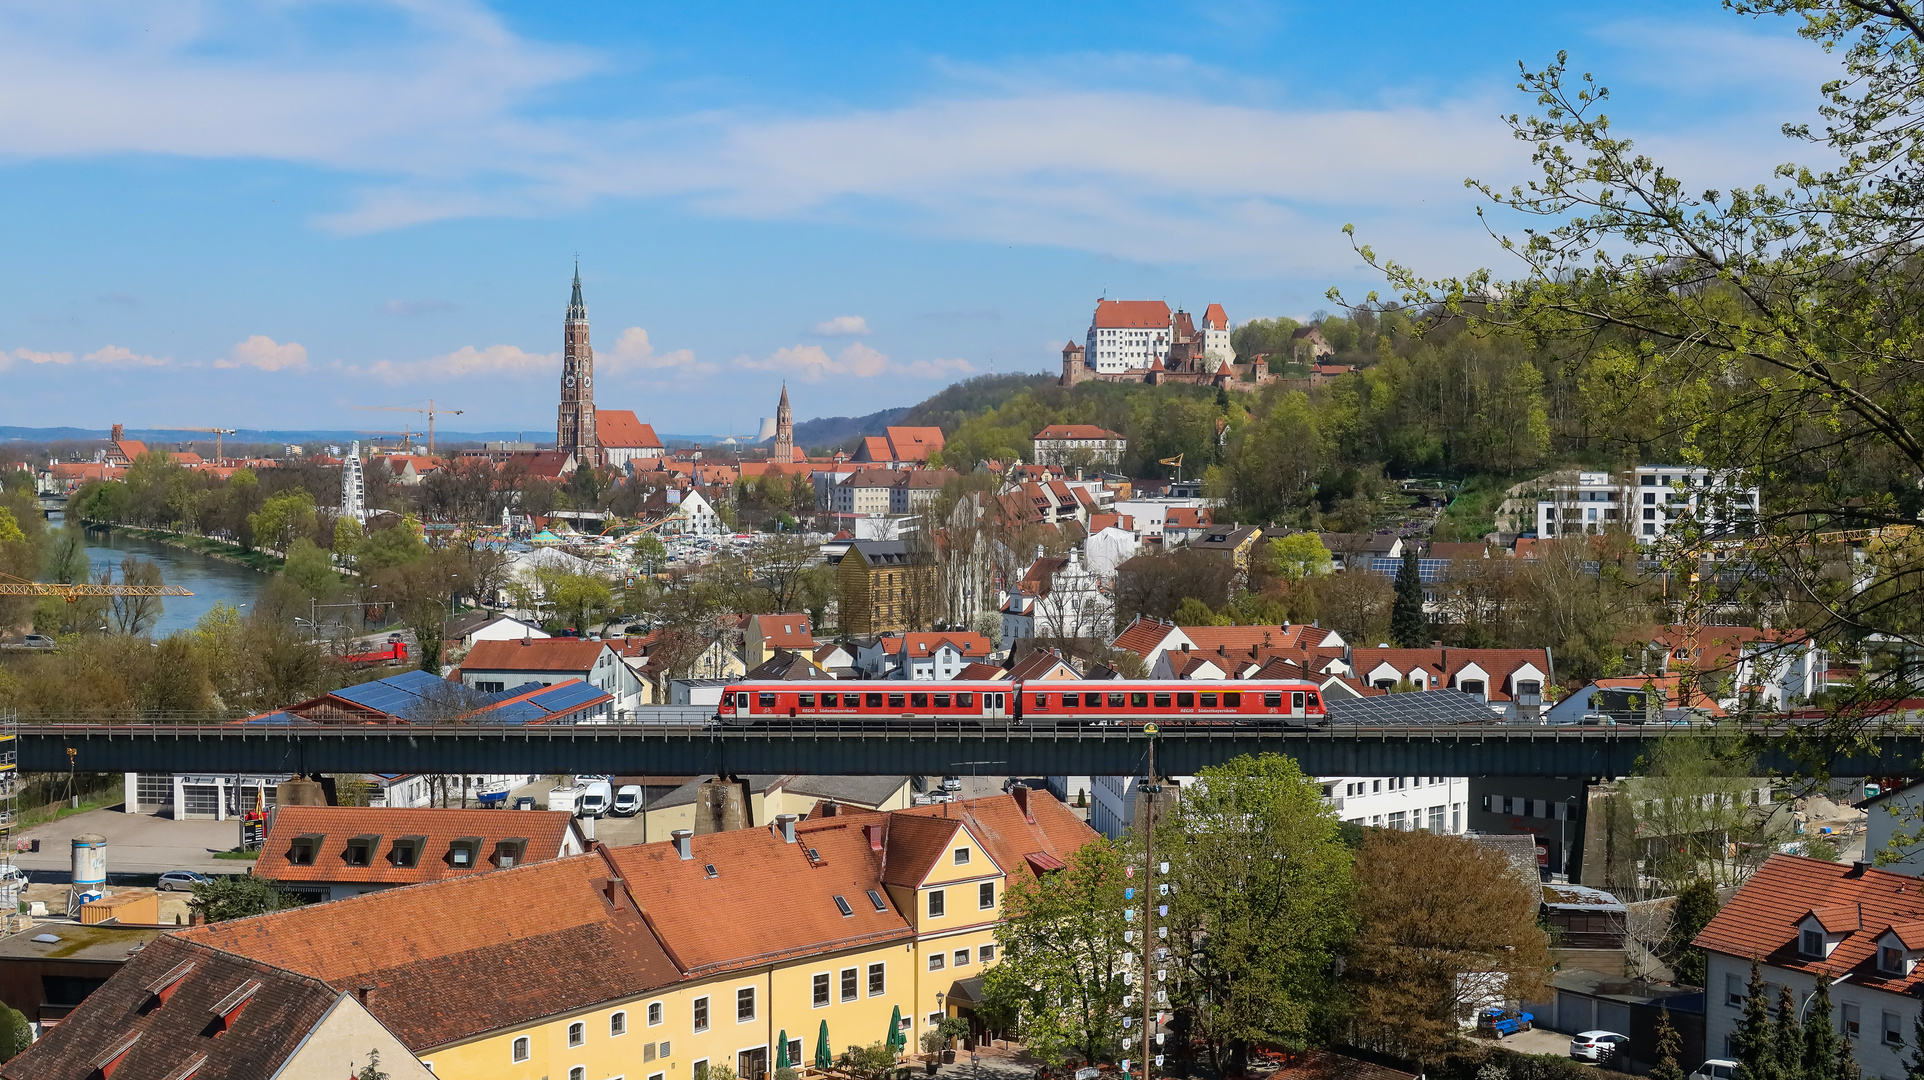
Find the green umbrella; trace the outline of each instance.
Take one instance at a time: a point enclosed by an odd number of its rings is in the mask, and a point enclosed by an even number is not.
[[[789,1060],[788,1051],[788,1041],[785,1028],[779,1033],[778,1051],[776,1062],[777,1069],[791,1068],[793,1063]]]
[[[894,1007],[886,1041],[887,1048],[898,1053],[905,1049],[907,1041],[905,1034],[901,1030],[901,1014],[899,1004]]]
[[[829,1034],[826,1019],[822,1018],[820,1026],[816,1050],[814,1056],[814,1066],[819,1069],[828,1069],[834,1064],[830,1049]]]

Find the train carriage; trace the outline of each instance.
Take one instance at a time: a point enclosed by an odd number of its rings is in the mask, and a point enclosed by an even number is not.
[[[1326,706],[1315,684],[1304,681],[1253,681],[1205,682],[1150,680],[1032,682],[1028,683],[879,681],[842,683],[822,681],[741,682],[725,687],[715,718],[724,725],[827,723],[873,723],[879,726],[924,723],[977,723],[986,725],[1101,726],[1150,722],[1212,724],[1293,721],[1314,723],[1327,719]]]

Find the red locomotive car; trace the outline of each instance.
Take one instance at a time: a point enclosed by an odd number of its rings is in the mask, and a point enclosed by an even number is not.
[[[954,682],[881,681],[877,682],[742,682],[725,687],[716,714],[720,723],[741,725],[777,721],[965,721],[1086,726],[1151,722],[1240,723],[1281,720],[1322,721],[1328,716],[1316,684],[1303,681],[1253,681],[1215,682],[1124,680],[1009,683],[982,681]]]

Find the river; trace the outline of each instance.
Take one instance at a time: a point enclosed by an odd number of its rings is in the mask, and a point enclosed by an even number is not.
[[[110,533],[89,531],[87,553],[93,572],[112,567],[118,582],[120,561],[132,554],[154,562],[160,569],[164,584],[182,586],[195,594],[187,597],[166,596],[163,602],[163,613],[152,632],[157,637],[192,627],[216,604],[228,603],[247,613],[260,589],[270,580],[268,575],[199,553],[127,535],[117,530]],[[61,516],[55,513],[49,522],[49,528],[61,528]]]

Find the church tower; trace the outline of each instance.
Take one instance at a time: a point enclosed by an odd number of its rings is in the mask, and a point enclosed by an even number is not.
[[[776,416],[776,432],[773,442],[770,457],[770,461],[790,464],[794,458],[793,426],[792,411],[784,382]]]
[[[593,388],[593,353],[577,264],[574,277],[572,295],[564,324],[564,355],[557,429],[557,449],[572,453],[578,467],[599,467],[603,460],[596,433]]]

